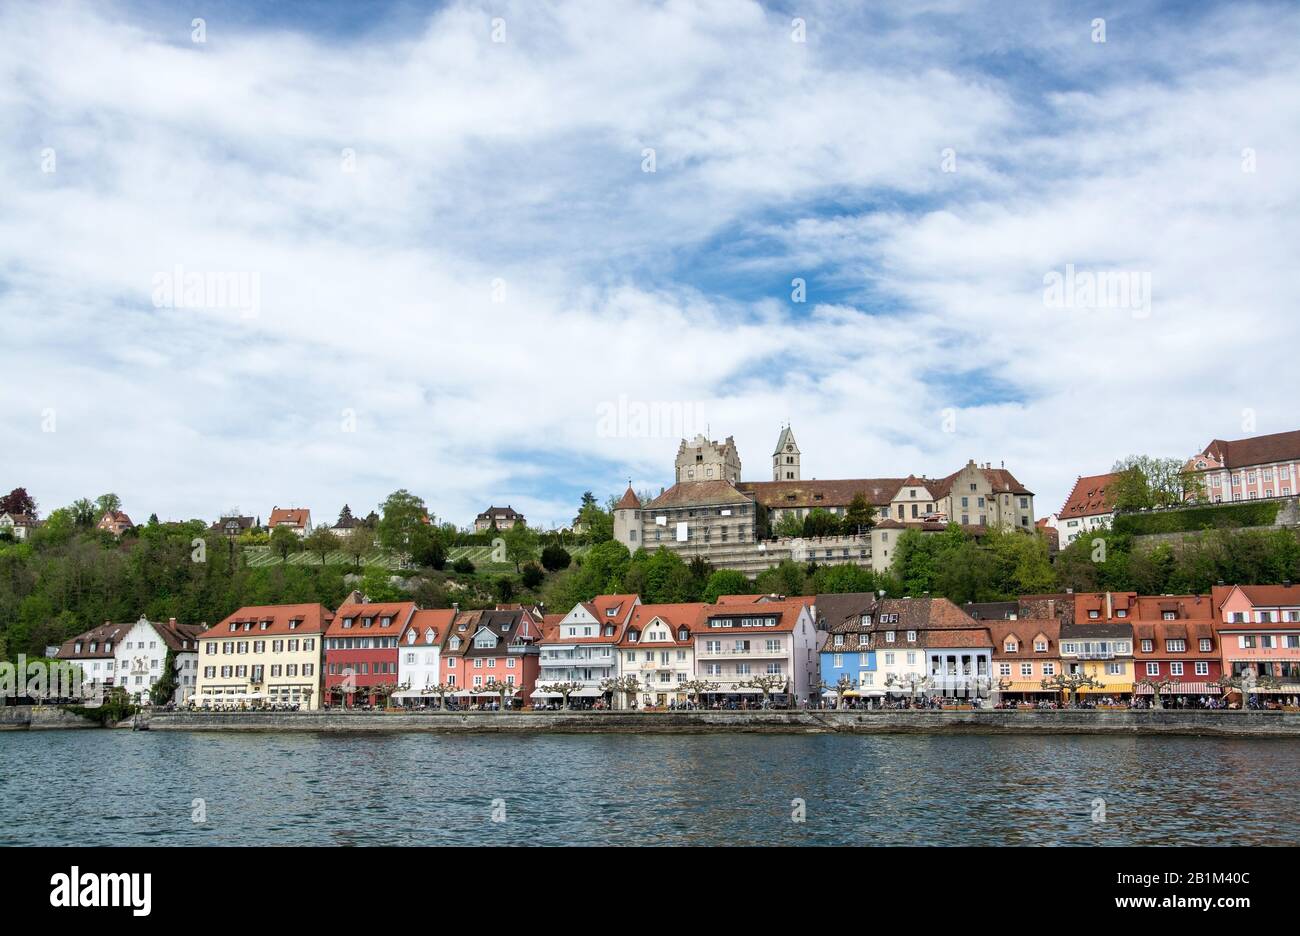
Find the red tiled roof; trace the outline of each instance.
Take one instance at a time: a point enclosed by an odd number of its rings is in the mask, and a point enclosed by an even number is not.
[[[639,499],[629,484],[629,486],[619,501],[615,506],[615,509],[639,509],[641,505]]]
[[[249,606],[241,608],[204,633],[199,639],[229,638],[244,634],[262,636],[305,635],[324,634],[334,614],[320,604],[297,604],[295,605]],[[296,627],[290,628],[290,621],[299,621]],[[264,630],[260,625],[264,622],[269,624]],[[237,630],[231,631],[232,624],[237,626]],[[251,625],[246,630],[244,624]]]
[[[283,509],[276,507],[271,512],[268,525],[273,527],[283,524],[288,524],[301,527],[306,525],[309,521],[310,510],[305,508],[289,508]]]
[[[434,609],[432,610],[416,610],[401,632],[399,642],[400,646],[441,646],[450,630],[456,613],[453,609]],[[407,631],[415,632],[416,636],[414,644],[408,642]],[[432,642],[426,640],[425,633],[430,628],[434,631]]]
[[[1060,622],[1054,619],[1036,619],[1029,618],[1016,620],[995,620],[989,622],[989,630],[993,643],[993,659],[1002,660],[1058,659],[1059,653]],[[1034,641],[1041,636],[1047,639],[1047,651],[1041,652],[1034,651]],[[1004,649],[1009,636],[1017,637],[1017,650],[1009,653]]]
[[[735,504],[747,504],[751,501],[727,480],[713,480],[711,481],[689,481],[677,483],[652,500],[645,509],[650,510],[667,508]]]
[[[326,633],[331,636],[344,635],[399,636],[416,610],[415,602],[386,603],[353,603],[343,603],[335,612],[333,620]],[[366,618],[372,618],[373,622],[370,628],[363,628],[362,621]],[[389,627],[382,627],[381,622],[385,616],[391,619]],[[345,619],[353,619],[352,628],[344,628]]]
[[[649,605],[639,605],[634,610],[618,641],[620,647],[650,646],[654,647],[685,646],[690,644],[692,639],[692,629],[707,605],[697,602],[688,603]],[[668,641],[650,641],[643,639],[645,630],[655,619],[661,619],[668,627],[669,637]],[[677,633],[681,627],[687,627],[687,640],[677,641]],[[639,635],[635,642],[629,639],[634,632]]]
[[[1213,457],[1230,469],[1300,459],[1300,429],[1231,441],[1213,440],[1201,453]]]
[[[792,632],[798,619],[800,610],[808,605],[813,599],[796,598],[783,600],[758,602],[751,604],[707,604],[702,607],[698,617],[692,624],[692,632],[696,634],[739,632],[751,633],[760,632]],[[709,620],[716,618],[734,618],[764,617],[777,616],[777,624],[773,627],[743,627],[739,624],[714,627],[709,625]]]
[[[1120,473],[1109,473],[1100,475],[1079,477],[1075,485],[1058,515],[1061,519],[1082,517],[1113,512]]]

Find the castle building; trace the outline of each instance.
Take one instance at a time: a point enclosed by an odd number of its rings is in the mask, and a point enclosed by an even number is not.
[[[978,534],[990,528],[1034,530],[1033,494],[1006,469],[969,461],[964,467],[940,480],[915,476],[818,481],[801,479],[801,452],[789,425],[782,427],[772,458],[773,481],[741,481],[741,462],[732,436],[720,444],[701,435],[680,444],[675,464],[676,483],[644,505],[630,486],[614,508],[614,536],[631,550],[667,548],[689,560],[701,556],[717,566],[752,573],[787,559],[828,564],[851,563],[887,570],[897,538],[908,529],[939,533],[952,521]],[[763,539],[788,515],[800,521],[817,509],[843,517],[859,495],[876,511],[872,530],[815,538]]]
[[[675,483],[702,481],[725,481],[733,485],[740,481],[741,471],[741,461],[733,438],[728,436],[723,444],[708,440],[703,434],[698,434],[691,442],[681,441],[675,464]]]

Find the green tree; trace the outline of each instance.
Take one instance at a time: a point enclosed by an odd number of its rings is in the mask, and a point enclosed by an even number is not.
[[[282,560],[286,560],[289,554],[299,551],[303,545],[303,540],[294,532],[293,528],[286,526],[278,526],[271,532],[270,545],[273,552],[280,556]]]
[[[746,594],[752,594],[753,583],[741,572],[734,570],[720,569],[711,574],[703,591],[702,600],[709,603],[715,603],[721,595]]]
[[[453,571],[462,574],[473,574],[475,571],[475,564],[466,556],[462,555],[455,560],[452,565]]]
[[[119,496],[113,493],[108,493],[102,495],[96,499],[95,506],[96,522],[107,513],[121,510],[122,502]]]
[[[499,602],[505,603],[510,601],[514,595],[515,588],[512,579],[508,576],[499,576],[493,583],[493,591]]]
[[[609,498],[606,509],[601,507],[592,493],[588,490],[582,496],[577,518],[585,528],[582,537],[584,542],[591,544],[603,543],[613,539],[613,506],[618,502],[614,497]]]
[[[846,535],[856,535],[868,532],[875,525],[875,508],[868,502],[864,493],[859,492],[853,496],[841,520],[841,530]]]
[[[548,571],[554,572],[568,567],[571,563],[572,558],[570,553],[559,544],[552,543],[546,546],[541,552],[541,564]]]
[[[411,530],[408,539],[408,547],[411,560],[417,565],[440,571],[445,567],[447,554],[445,545],[441,531],[431,525],[422,522]]]
[[[507,559],[515,564],[516,572],[521,570],[523,563],[536,558],[538,539],[537,534],[522,523],[517,523],[503,535]]]
[[[541,567],[535,563],[530,562],[523,565],[521,576],[522,582],[525,588],[534,589],[541,585],[545,578],[545,573]]]
[[[342,545],[340,537],[324,526],[319,526],[303,539],[302,545],[305,550],[320,556],[322,565],[326,564],[329,554],[339,551]]]
[[[838,535],[842,529],[840,517],[822,508],[815,508],[804,518],[802,532],[804,537],[821,537]]]
[[[171,701],[176,692],[178,685],[175,669],[175,652],[169,647],[166,652],[161,674],[158,679],[150,690],[150,700],[153,705],[162,706]]]
[[[773,532],[777,538],[796,538],[804,536],[804,522],[792,511],[786,511],[781,516],[773,528]]]
[[[360,568],[365,557],[375,549],[376,537],[372,530],[364,526],[354,527],[351,533],[342,538],[341,549],[353,562],[354,568]]]
[[[404,557],[410,557],[412,542],[416,531],[426,524],[427,511],[423,500],[405,489],[401,489],[389,495],[381,505],[382,517],[378,522],[377,539],[383,547]]]

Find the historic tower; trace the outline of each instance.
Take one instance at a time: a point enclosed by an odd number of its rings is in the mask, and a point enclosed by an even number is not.
[[[800,481],[800,452],[790,427],[786,425],[781,432],[773,456],[773,481]]]
[[[614,539],[622,543],[634,552],[642,545],[639,541],[641,532],[641,504],[629,481],[629,485],[621,500],[615,506],[613,512],[613,531]]]

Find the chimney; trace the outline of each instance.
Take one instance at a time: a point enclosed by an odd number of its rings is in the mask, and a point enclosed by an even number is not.
[[[1073,588],[1071,587],[1067,587],[1066,590],[1066,594],[1068,595],[1072,595],[1073,593]]]
[[[1049,598],[1048,603],[1049,619],[1054,618],[1055,616],[1055,598]]]
[[[459,602],[452,602],[452,609],[455,614],[459,613]]]
[[[1111,592],[1107,591],[1105,594],[1105,615],[1108,620],[1113,616],[1113,601]]]

